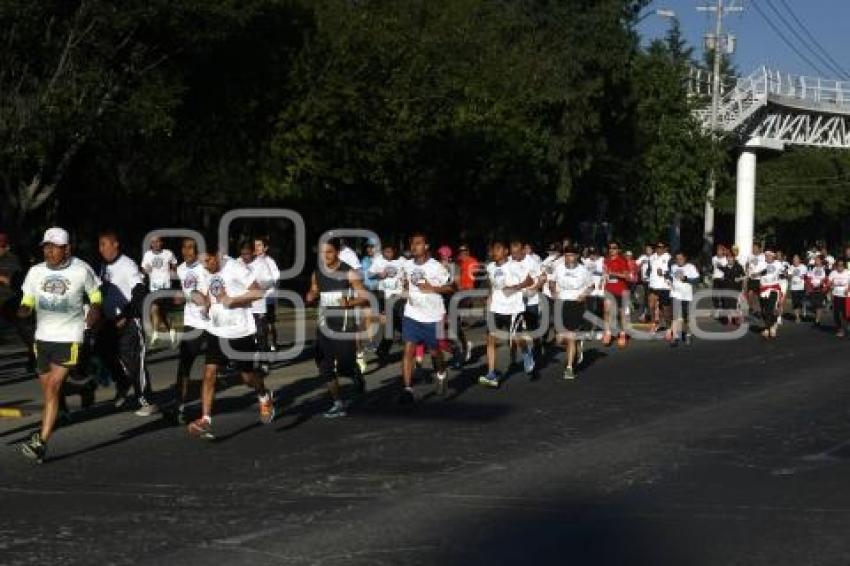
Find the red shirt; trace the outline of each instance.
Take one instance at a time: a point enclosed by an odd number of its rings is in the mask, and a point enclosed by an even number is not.
[[[479,268],[479,263],[477,259],[469,255],[467,258],[458,261],[459,273],[458,289],[464,290],[475,289],[475,278],[477,271]]]
[[[620,296],[627,290],[628,284],[628,280],[620,276],[611,275],[614,273],[628,274],[630,271],[628,261],[624,256],[620,255],[613,258],[607,256],[604,260],[605,271],[608,276],[608,281],[605,287],[606,291],[616,296]]]

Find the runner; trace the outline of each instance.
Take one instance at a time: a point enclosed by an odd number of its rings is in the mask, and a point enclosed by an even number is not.
[[[552,278],[549,282],[548,286],[553,296],[557,297],[556,309],[551,312],[560,312],[562,332],[559,337],[565,348],[564,370],[563,377],[566,381],[575,379],[577,367],[581,364],[583,355],[583,342],[578,339],[578,332],[582,329],[584,322],[585,307],[587,295],[593,287],[593,283],[590,273],[579,261],[578,250],[572,246],[565,248],[563,258],[555,263]]]
[[[117,388],[114,404],[116,408],[123,408],[128,402],[127,393],[131,384],[135,392],[138,405],[136,415],[146,417],[157,413],[157,407],[150,402],[152,393],[149,375],[145,362],[146,351],[144,335],[141,321],[142,305],[146,292],[142,274],[135,262],[120,251],[120,243],[116,232],[107,230],[99,234],[98,245],[103,264],[100,269],[100,278],[103,284],[103,319],[96,340],[96,348],[116,382]]]
[[[163,240],[158,237],[153,237],[150,242],[150,249],[146,251],[142,259],[141,268],[147,274],[150,293],[171,288],[171,280],[177,261],[173,253],[167,249],[163,249]],[[171,328],[168,318],[167,299],[160,299],[152,302],[150,306],[150,320],[152,328],[150,344],[152,348],[159,338],[159,332],[165,332],[169,334],[171,348],[177,347],[176,331]]]
[[[486,267],[491,288],[488,300],[488,311],[493,314],[493,323],[495,327],[491,329],[488,318],[487,353],[488,374],[479,378],[480,384],[496,388],[500,385],[501,375],[496,369],[496,349],[499,342],[495,331],[507,332],[509,336],[509,348],[516,344],[525,351],[524,357],[532,357],[531,346],[523,340],[516,337],[525,309],[522,290],[534,286],[534,280],[528,271],[526,265],[511,258],[509,245],[502,241],[495,241],[491,246],[491,261]]]
[[[70,255],[68,232],[61,228],[53,227],[46,231],[42,240],[42,248],[45,261],[32,267],[27,273],[22,286],[23,296],[18,313],[19,317],[26,318],[35,310],[37,323],[35,337],[36,364],[44,398],[40,431],[33,433],[29,439],[19,446],[23,455],[40,463],[45,460],[48,443],[55,425],[62,386],[70,371],[77,363],[78,351],[83,340],[86,323],[93,325],[100,315],[102,298],[99,290],[100,282],[91,267],[84,262]],[[84,314],[84,299],[87,295],[91,307],[86,318]]]
[[[765,261],[765,257],[759,244],[754,243],[752,247],[752,252],[749,256],[745,258],[745,270],[747,277],[746,295],[750,310],[753,316],[757,316],[761,313],[760,306],[760,273]]]
[[[668,337],[671,347],[676,347],[680,342],[691,345],[691,334],[689,329],[691,306],[693,299],[693,286],[699,283],[699,272],[693,264],[688,262],[687,256],[683,251],[676,252],[674,263],[670,270],[671,290],[671,298],[673,302],[673,320],[671,328],[668,332]]]
[[[446,390],[446,373],[444,360],[438,342],[439,328],[446,314],[442,295],[453,292],[453,287],[448,284],[449,274],[441,264],[430,256],[429,244],[425,234],[415,233],[408,239],[412,258],[404,263],[404,274],[403,285],[407,295],[402,324],[402,339],[405,344],[402,368],[402,375],[404,388],[398,401],[403,404],[413,404],[416,399],[413,389],[413,374],[416,345],[422,343],[430,350],[435,364],[438,394],[444,394]]]
[[[560,242],[553,242],[547,250],[547,255],[542,261],[540,267],[542,274],[540,283],[549,315],[546,320],[546,332],[542,338],[542,343],[546,357],[549,357],[549,353],[552,342],[549,338],[549,332],[555,329],[555,334],[554,341],[559,341],[555,327],[555,300],[552,291],[551,283],[554,282],[554,275],[557,264],[562,257],[562,250]]]
[[[602,341],[605,346],[610,345],[612,340],[612,323],[618,330],[617,347],[624,348],[627,344],[627,335],[626,330],[629,326],[629,313],[628,304],[629,300],[628,287],[631,276],[627,259],[621,255],[619,243],[613,240],[608,247],[608,254],[603,263],[604,267],[605,305],[605,331]]]
[[[328,391],[333,402],[331,408],[323,414],[327,419],[347,416],[347,403],[342,400],[338,375],[349,377],[355,381],[358,396],[365,393],[365,382],[356,363],[356,347],[355,334],[360,330],[354,309],[369,305],[368,295],[359,272],[340,260],[339,253],[341,245],[338,239],[332,238],[322,244],[323,269],[318,269],[312,274],[311,285],[306,298],[308,304],[319,302],[316,339],[316,362],[320,372],[320,377],[326,380]]]
[[[346,240],[340,238],[339,260],[348,265],[353,269],[360,271],[362,276],[362,264],[357,254],[352,248],[348,246]],[[358,317],[358,331],[356,341],[356,360],[361,373],[365,373],[367,369],[368,365],[366,360],[362,342],[360,339],[360,330],[363,330],[364,320],[360,317],[361,311],[357,310],[356,314]]]
[[[457,258],[458,272],[457,288],[461,291],[471,291],[475,289],[481,268],[480,262],[475,257],[471,255],[469,246],[463,242],[458,248]],[[473,343],[468,337],[465,330],[469,323],[466,319],[461,319],[458,325],[458,338],[463,346],[464,356],[464,362],[467,363],[471,360],[473,352]],[[458,306],[461,309],[465,309],[472,308],[474,303],[471,297],[465,297],[459,301]]]
[[[836,328],[836,336],[841,337],[845,336],[845,331],[847,316],[847,309],[848,287],[850,287],[850,271],[847,270],[843,259],[837,259],[834,264],[834,270],[829,273],[828,282],[832,295],[832,299],[833,315]]]
[[[649,276],[650,302],[653,318],[653,325],[650,330],[652,334],[663,328],[668,328],[672,312],[670,294],[671,288],[668,276],[671,259],[664,242],[660,241],[656,243],[655,250],[650,259],[650,272]]]
[[[523,314],[522,327],[526,333],[524,340],[533,344],[532,349],[523,356],[523,365],[525,373],[533,379],[538,377],[536,369],[541,349],[541,340],[537,338],[532,338],[528,335],[538,333],[540,326],[540,296],[539,291],[544,283],[541,267],[541,261],[529,244],[526,244],[515,238],[511,243],[511,259],[522,264],[534,283],[523,291],[523,300],[525,307]],[[512,344],[512,358],[514,347]]]
[[[809,304],[814,312],[814,326],[819,327],[821,323],[821,316],[825,307],[826,293],[828,289],[828,284],[827,273],[823,258],[820,254],[816,254],[813,260],[813,264],[806,279],[806,291]]]
[[[779,264],[780,274],[779,276],[780,294],[778,301],[777,312],[777,324],[782,326],[784,317],[785,307],[787,300],[788,294],[790,265],[785,256],[784,252],[777,250],[776,253],[776,260]]]
[[[179,424],[186,424],[185,405],[187,401],[192,365],[204,346],[208,319],[206,311],[192,299],[192,295],[207,285],[209,274],[199,259],[197,243],[193,238],[183,238],[181,246],[181,254],[184,261],[176,268],[183,295],[175,298],[175,304],[184,304],[183,315],[183,329],[180,337],[178,369],[175,383],[173,416]]]
[[[792,306],[795,318],[795,322],[799,324],[801,322],[803,315],[805,293],[806,279],[808,275],[808,268],[802,261],[801,257],[796,253],[792,260],[792,264],[789,270],[789,284],[792,301]]]
[[[643,322],[650,322],[653,320],[652,313],[650,306],[650,287],[649,287],[651,267],[650,263],[654,250],[652,244],[646,244],[644,250],[644,252],[636,261],[638,272],[638,281],[637,288],[641,311],[639,319]]]
[[[714,308],[713,318],[717,320],[721,320],[721,312],[723,309],[723,299],[717,292],[725,289],[726,285],[725,281],[726,275],[726,270],[729,266],[728,249],[722,244],[718,244],[716,248],[716,252],[712,259],[712,289],[715,292],[712,297],[712,304]]]
[[[203,261],[209,276],[191,295],[192,300],[204,309],[208,317],[206,328],[207,332],[205,362],[201,396],[202,404],[202,416],[188,425],[187,430],[190,435],[206,440],[213,440],[212,413],[218,369],[232,360],[245,384],[253,388],[258,397],[260,421],[264,424],[272,423],[275,415],[273,393],[265,387],[264,380],[253,368],[254,337],[256,333],[256,325],[250,309],[252,303],[263,296],[264,292],[256,282],[252,274],[238,261],[225,261],[221,252],[204,254]],[[231,353],[227,349],[240,353],[238,358]]]
[[[777,334],[777,312],[779,305],[779,298],[781,294],[781,288],[779,284],[781,272],[781,265],[776,259],[776,253],[767,249],[756,264],[749,262],[752,275],[758,276],[759,286],[760,311],[764,322],[764,328],[761,335],[766,338],[775,338]]]
[[[383,318],[381,333],[382,338],[376,351],[378,362],[381,367],[388,365],[389,361],[389,353],[393,343],[395,332],[401,332],[402,326],[402,316],[405,304],[402,287],[404,260],[398,258],[394,245],[387,244],[383,246],[382,255],[375,258],[370,267],[371,274],[378,282],[378,295],[379,305]],[[392,323],[388,328],[387,323]]]
[[[266,309],[264,318],[265,326],[265,332],[264,334],[268,348],[272,352],[276,351],[278,343],[276,311],[277,301],[275,293],[277,282],[280,278],[280,270],[275,260],[268,254],[269,246],[269,239],[266,237],[255,237],[253,242],[255,262],[260,261],[265,262],[271,277],[263,286],[265,290],[265,295]]]
[[[587,299],[586,310],[594,316],[596,320],[602,320],[605,327],[605,287],[604,258],[600,256],[595,248],[591,247],[586,249],[587,256],[584,259],[583,264],[590,273],[592,278],[593,287]],[[586,321],[585,326],[589,328],[590,336],[598,340],[602,340],[604,335],[598,324]]]
[[[266,246],[264,240],[255,238],[254,240],[243,242],[240,247],[240,261],[247,270],[251,272],[256,283],[263,291],[263,297],[254,301],[251,305],[250,310],[255,321],[256,331],[255,338],[257,355],[255,359],[255,369],[266,375],[269,373],[270,366],[266,355],[270,350],[270,341],[268,331],[269,326],[266,318],[267,312],[267,297],[269,292],[273,293],[279,274],[272,271],[272,266],[267,255],[255,255],[257,250],[264,250]]]

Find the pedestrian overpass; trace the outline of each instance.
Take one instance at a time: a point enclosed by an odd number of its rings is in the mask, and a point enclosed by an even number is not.
[[[735,229],[735,242],[743,254],[749,254],[752,248],[755,212],[755,193],[757,156],[759,152],[781,151],[788,145],[795,145],[850,149],[850,81],[839,81],[785,74],[763,67],[747,77],[739,78],[733,87],[724,92],[718,108],[717,127],[722,134],[736,138],[741,146],[737,166],[737,183]],[[695,114],[707,131],[711,126],[711,108],[697,110]]]

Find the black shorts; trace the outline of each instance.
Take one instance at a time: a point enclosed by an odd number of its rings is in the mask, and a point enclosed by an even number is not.
[[[792,300],[792,305],[794,309],[802,309],[803,303],[805,296],[805,290],[793,290],[790,292]]]
[[[266,313],[265,317],[267,323],[272,325],[276,323],[276,308],[277,304],[275,299],[266,299]]]
[[[564,301],[560,303],[561,320],[563,329],[570,332],[576,332],[582,329],[584,323],[585,305],[583,301]]]
[[[33,347],[36,360],[36,369],[39,374],[44,374],[49,372],[52,365],[56,365],[70,369],[77,365],[80,352],[81,344],[76,342],[60,342],[36,341]]]
[[[526,305],[526,309],[523,314],[524,327],[527,332],[535,332],[539,329],[540,323],[540,314],[539,305]]]
[[[206,332],[206,347],[205,364],[209,365],[226,366],[231,360],[239,371],[250,371],[253,367],[253,357],[256,350],[256,342],[254,336],[250,336],[231,339],[222,338]],[[223,343],[227,343],[231,349],[241,354],[240,358],[244,357],[246,359],[231,359],[223,349]]]
[[[811,292],[808,296],[811,307],[815,309],[819,309],[824,308],[825,302],[825,293],[821,291]]]
[[[505,314],[493,313],[493,317],[495,329],[500,331],[509,332],[516,327],[518,321],[522,316],[522,314]]]
[[[751,279],[747,278],[747,291],[753,292],[760,293],[761,289],[761,282],[757,279]]]
[[[658,300],[660,306],[666,307],[671,305],[670,290],[666,289],[650,289],[650,293],[656,296]]]

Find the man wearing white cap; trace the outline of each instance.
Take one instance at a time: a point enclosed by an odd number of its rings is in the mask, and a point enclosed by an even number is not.
[[[28,317],[34,310],[36,314],[35,352],[37,369],[44,397],[41,429],[19,447],[23,455],[40,463],[45,460],[47,445],[57,417],[61,388],[71,368],[76,366],[80,345],[83,341],[86,324],[94,324],[100,315],[102,300],[100,290],[100,281],[88,264],[70,255],[68,234],[63,228],[53,227],[45,232],[42,242],[43,253],[45,261],[32,267],[28,272],[22,286],[23,296],[18,314],[22,318]],[[91,306],[86,317],[84,314],[84,300],[87,295]]]

